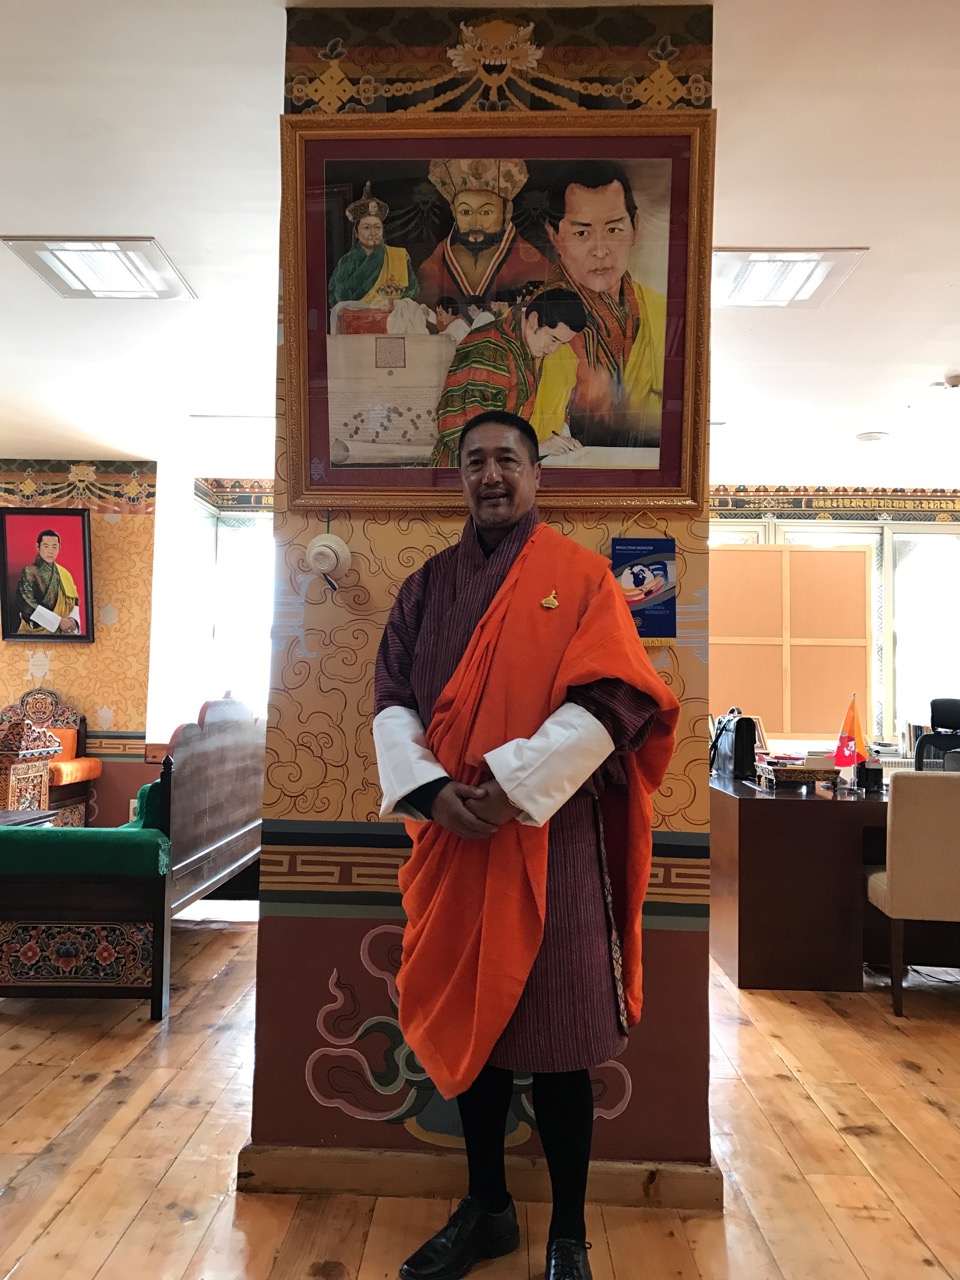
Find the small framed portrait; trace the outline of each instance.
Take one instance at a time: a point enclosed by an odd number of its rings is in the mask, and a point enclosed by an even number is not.
[[[87,509],[39,508],[0,508],[0,563],[2,567],[0,614],[3,641],[92,643],[94,639],[90,515]]]
[[[606,111],[596,114],[522,113],[449,117],[392,115],[287,116],[282,119],[283,187],[284,374],[291,505],[305,507],[352,502],[371,508],[443,507],[458,500],[457,440],[464,423],[484,409],[519,413],[533,425],[541,444],[541,507],[693,507],[701,503],[707,403],[707,350],[714,120],[710,111],[651,113]]]

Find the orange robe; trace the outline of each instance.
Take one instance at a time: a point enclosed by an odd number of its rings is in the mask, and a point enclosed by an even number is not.
[[[568,688],[606,678],[621,679],[654,698],[659,712],[641,750],[623,758],[629,784],[626,793],[607,792],[604,798],[607,852],[622,950],[626,1006],[630,1023],[638,1021],[642,1004],[641,915],[651,862],[651,792],[660,785],[671,755],[679,704],[653,670],[607,561],[541,524],[525,544],[436,705],[427,734],[428,746],[450,777],[473,784],[488,775],[483,754],[513,739],[531,737],[565,701]],[[400,1025],[406,1039],[442,1095],[450,1098],[470,1087],[517,1006],[542,940],[546,907],[548,825],[538,828],[510,821],[488,840],[464,840],[434,822],[409,825],[415,848],[399,877],[407,919],[398,984]],[[552,592],[558,607],[543,607]]]

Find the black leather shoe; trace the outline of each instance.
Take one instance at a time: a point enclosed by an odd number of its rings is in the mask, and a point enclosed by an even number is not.
[[[468,1196],[462,1200],[446,1225],[403,1263],[399,1272],[400,1280],[462,1280],[478,1261],[498,1257],[512,1252],[519,1246],[520,1236],[515,1205],[512,1199],[507,1208],[499,1213],[491,1213],[477,1200]]]
[[[590,1245],[566,1238],[557,1238],[548,1244],[545,1280],[592,1280],[592,1274],[587,1255]]]

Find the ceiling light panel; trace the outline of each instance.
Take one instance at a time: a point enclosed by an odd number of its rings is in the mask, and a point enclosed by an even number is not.
[[[45,238],[12,236],[2,238],[4,243],[64,298],[169,299],[196,296],[158,243],[153,238],[89,238],[73,237]]]
[[[713,252],[712,307],[820,307],[836,290],[866,253],[867,249],[755,250],[718,249]]]

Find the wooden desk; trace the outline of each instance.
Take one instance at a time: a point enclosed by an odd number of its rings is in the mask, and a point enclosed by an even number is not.
[[[0,827],[9,826],[36,826],[43,825],[51,821],[57,815],[55,810],[0,810]]]
[[[864,888],[863,883],[864,832],[886,826],[886,797],[834,792],[830,789],[761,791],[744,782],[712,779],[710,786],[711,851],[710,953],[739,988],[856,991],[862,990]]]

